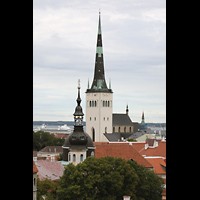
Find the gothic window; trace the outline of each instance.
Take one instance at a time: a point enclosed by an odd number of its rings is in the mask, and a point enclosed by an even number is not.
[[[103,107],[105,107],[105,101],[103,101]]]
[[[97,105],[97,101],[95,101],[95,108]]]
[[[92,105],[91,100],[90,102],[90,108]]]
[[[107,102],[106,100],[106,105],[105,105],[107,108]]]
[[[108,100],[108,108],[110,106],[110,102]]]
[[[92,107],[94,107],[94,101],[92,101]]]
[[[82,163],[83,159],[83,154],[81,154],[80,156],[80,160]]]

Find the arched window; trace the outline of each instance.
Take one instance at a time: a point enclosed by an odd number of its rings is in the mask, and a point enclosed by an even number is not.
[[[73,161],[76,161],[76,156],[77,155],[73,154]]]
[[[105,101],[103,101],[103,107],[105,107]]]
[[[83,154],[81,154],[80,156],[80,160],[82,163],[83,159]]]
[[[95,108],[97,105],[97,101],[95,101]]]
[[[110,106],[110,102],[108,100],[108,108]]]
[[[95,141],[95,130],[96,129],[92,128],[92,137],[94,143]]]
[[[120,132],[120,126],[118,129],[118,132]]]
[[[91,100],[90,102],[90,108],[92,105]]]
[[[107,127],[105,127],[105,133],[107,133]]]
[[[92,101],[92,107],[94,107],[94,101]]]
[[[126,127],[124,127],[124,132],[126,132]]]
[[[106,105],[105,105],[107,108],[107,102],[106,100]]]

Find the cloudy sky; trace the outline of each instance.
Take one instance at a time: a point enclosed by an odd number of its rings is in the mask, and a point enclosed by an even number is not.
[[[85,108],[85,102],[88,79],[91,86],[93,80],[97,37],[99,8],[101,11],[101,19],[105,75],[108,86],[111,78],[111,86],[113,90],[113,113],[125,113],[127,102],[129,107],[129,115],[133,121],[141,122],[142,113],[144,110],[146,122],[166,122],[166,0],[74,0],[33,0],[33,121],[42,120],[66,120],[73,121],[73,115],[76,104],[78,79],[81,79],[81,93],[83,112],[86,113]]]

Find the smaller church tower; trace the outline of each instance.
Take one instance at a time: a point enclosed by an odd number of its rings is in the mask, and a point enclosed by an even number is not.
[[[140,126],[140,130],[148,129],[147,128],[147,127],[144,120],[144,111],[142,114],[142,120]]]
[[[83,127],[83,118],[84,114],[83,113],[82,108],[80,105],[81,101],[80,94],[80,81],[79,79],[78,90],[77,105],[75,109],[74,116],[74,129],[72,133],[67,137],[63,146],[63,160],[71,162],[76,165],[80,162],[84,161],[88,156],[94,156],[95,147],[94,146],[92,140],[88,134],[84,132]]]

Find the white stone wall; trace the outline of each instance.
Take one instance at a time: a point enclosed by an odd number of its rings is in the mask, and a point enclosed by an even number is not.
[[[68,155],[69,157],[68,156],[68,161],[72,162],[75,166],[76,165],[81,162],[82,162],[86,159],[86,150],[71,150]],[[83,156],[83,160],[81,161],[81,153]],[[75,156],[75,161],[74,158],[74,154]]]
[[[113,94],[111,93],[86,93],[86,133],[88,133],[93,140],[92,128],[93,129],[94,127],[95,131],[95,142],[104,142],[108,141],[107,138],[102,134],[106,132],[105,131],[108,133],[112,133],[112,111],[113,103],[112,98]],[[107,102],[107,107],[106,105]]]

